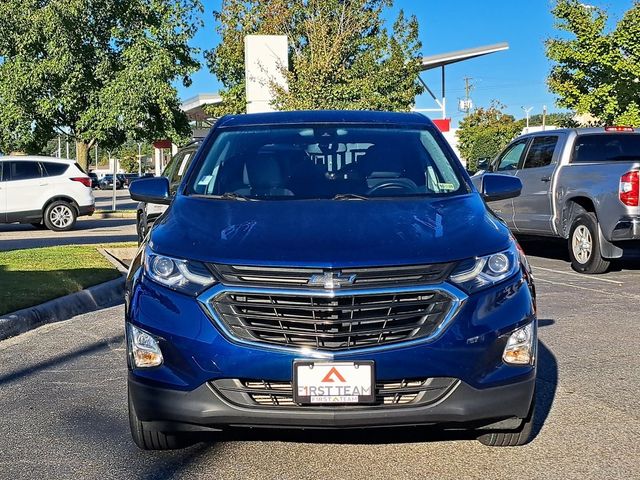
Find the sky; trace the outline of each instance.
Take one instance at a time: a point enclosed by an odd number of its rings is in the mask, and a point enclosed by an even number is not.
[[[504,42],[510,43],[510,50],[451,65],[446,68],[447,114],[456,123],[465,115],[458,110],[458,100],[464,96],[464,77],[470,77],[473,88],[471,95],[474,106],[488,106],[493,99],[507,105],[507,112],[519,118],[525,117],[522,107],[532,107],[531,114],[541,113],[545,104],[549,112],[562,111],[555,104],[555,96],[548,91],[545,80],[552,66],[545,56],[544,40],[560,34],[554,27],[554,19],[550,12],[554,2],[549,0],[396,0],[385,16],[390,24],[402,8],[406,14],[417,16],[424,56]],[[192,45],[203,50],[212,49],[219,41],[212,12],[220,8],[221,0],[202,0],[205,7],[203,16],[204,26],[193,39]],[[201,93],[216,93],[221,86],[205,65],[193,78],[193,85],[187,89],[180,85],[179,94],[183,100]],[[585,4],[597,6],[607,11],[612,25],[632,6],[634,0],[584,0]],[[440,89],[440,70],[422,73],[422,77],[435,92]],[[426,93],[417,99],[416,108],[432,108],[437,107]]]

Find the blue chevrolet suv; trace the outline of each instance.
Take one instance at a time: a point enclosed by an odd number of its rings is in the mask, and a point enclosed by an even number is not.
[[[128,275],[126,293],[129,416],[133,441],[143,449],[174,449],[194,442],[194,432],[213,432],[232,427],[341,428],[422,425],[469,430],[485,445],[505,446],[525,444],[531,437],[535,399],[537,335],[535,292],[528,263],[508,229],[487,206],[487,202],[517,196],[522,188],[518,178],[486,174],[478,191],[431,120],[416,113],[317,111],[226,116],[219,120],[200,147],[174,196],[165,177],[142,179],[131,184],[130,194],[137,201],[170,204],[146,237]]]

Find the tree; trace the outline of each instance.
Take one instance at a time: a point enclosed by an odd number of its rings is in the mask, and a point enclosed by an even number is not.
[[[548,78],[548,84],[552,92],[558,95],[558,105],[575,111],[580,114],[588,114],[596,118],[599,123],[605,125],[621,124],[640,127],[640,3],[636,2],[611,31],[607,31],[608,16],[604,10],[583,4],[578,0],[558,0],[552,12],[557,21],[557,29],[568,34],[561,38],[548,39],[546,43],[547,56],[555,63]]]
[[[340,109],[409,110],[423,88],[418,80],[421,43],[418,39],[418,24],[415,17],[406,18],[401,10],[390,32],[384,25],[383,10],[392,5],[392,0],[274,0],[267,2],[256,0],[225,0],[220,11],[214,13],[222,41],[214,50],[207,52],[208,66],[224,86],[221,92],[223,103],[210,109],[211,113],[217,116],[227,113],[240,113],[245,111],[244,37],[249,34],[278,34],[287,35],[289,42],[290,69],[284,72],[288,82],[287,89],[275,84],[269,85],[275,95],[274,106],[281,110],[304,109]]]
[[[114,154],[115,157],[119,159],[120,167],[127,173],[137,173],[139,168],[138,155],[139,147],[137,142],[129,140],[119,148],[117,150]],[[144,156],[150,156],[153,152],[153,148],[151,144],[147,143],[142,143],[140,152]],[[142,160],[142,170],[145,171],[144,158]]]
[[[575,128],[579,126],[578,122],[574,121],[574,113],[547,113],[545,124],[548,126],[553,126],[563,128]],[[533,114],[529,120],[529,124],[531,127],[538,126],[542,126],[543,122],[543,114]],[[519,120],[525,127],[526,125],[526,120]]]
[[[187,118],[181,110],[174,81],[179,79],[187,86],[190,82],[190,75],[200,66],[188,44],[199,24],[196,14],[201,7],[198,0],[3,0],[0,4],[0,139],[0,150],[40,151],[50,139],[59,134],[68,135],[76,141],[76,158],[86,168],[88,151],[97,141],[105,148],[114,148],[129,138],[149,140],[184,137],[190,133]]]
[[[495,101],[487,108],[478,108],[465,117],[460,123],[456,135],[459,141],[458,147],[461,155],[467,162],[467,170],[476,171],[478,160],[485,158],[493,158],[514,138],[521,133],[523,126],[522,121],[516,121],[514,117],[503,113],[505,106]]]

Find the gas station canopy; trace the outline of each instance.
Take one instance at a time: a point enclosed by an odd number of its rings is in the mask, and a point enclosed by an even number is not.
[[[491,45],[478,47],[423,57],[422,62],[422,71],[429,70],[474,58],[510,49],[508,43],[504,42]]]

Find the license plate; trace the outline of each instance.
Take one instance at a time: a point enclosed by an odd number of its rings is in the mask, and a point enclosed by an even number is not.
[[[340,404],[371,403],[375,401],[374,361],[346,362],[329,362],[295,361],[293,367],[293,385],[294,401],[299,404]]]

